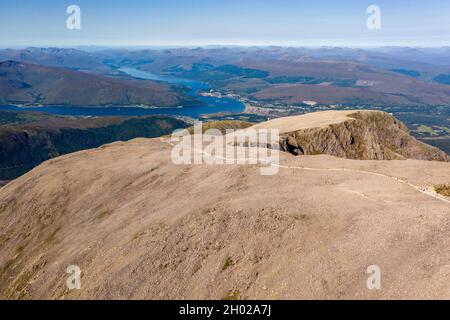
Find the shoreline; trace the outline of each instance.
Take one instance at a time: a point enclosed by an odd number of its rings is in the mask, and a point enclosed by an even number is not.
[[[153,110],[158,109],[181,109],[185,107],[181,105],[175,106],[165,106],[161,107],[157,106],[137,105],[81,105],[27,105],[23,105],[11,104],[9,105],[2,105],[7,107],[9,106],[16,107],[21,109],[25,109],[29,108],[36,109],[53,107],[62,108],[96,108],[100,109],[111,108],[130,108],[149,109]]]

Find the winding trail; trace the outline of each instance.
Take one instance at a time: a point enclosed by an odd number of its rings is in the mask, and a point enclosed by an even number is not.
[[[290,166],[282,165],[266,159],[247,158],[243,159],[239,158],[233,158],[233,159],[221,156],[209,154],[203,150],[195,149],[193,150],[196,151],[211,158],[214,158],[226,161],[252,161],[258,163],[265,164],[269,164],[276,167],[284,169],[293,169],[309,171],[326,171],[345,172],[358,173],[387,178],[408,186],[425,195],[441,201],[445,203],[450,204],[450,200],[442,197],[433,192],[426,188],[415,185],[403,179],[397,177],[375,172],[363,170],[359,170],[343,168],[317,168],[301,166]],[[175,146],[171,141],[161,138],[161,141],[171,146]]]

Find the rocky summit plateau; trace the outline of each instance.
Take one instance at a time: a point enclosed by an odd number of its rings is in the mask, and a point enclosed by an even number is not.
[[[385,112],[369,110],[355,111],[331,111],[315,112],[303,115],[280,118],[252,126],[256,129],[276,129],[280,130],[282,149],[296,155],[311,155],[324,154],[351,159],[370,160],[383,160],[406,159],[449,161],[450,157],[444,152],[435,147],[430,146],[412,137],[407,127],[393,116]]]

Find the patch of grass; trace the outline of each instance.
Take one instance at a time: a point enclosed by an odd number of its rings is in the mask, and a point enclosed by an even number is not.
[[[437,128],[443,131],[445,131],[450,134],[450,128],[441,126],[434,126]]]
[[[292,218],[297,221],[302,221],[307,219],[309,217],[305,214],[296,213],[292,214]]]
[[[22,252],[25,248],[25,246],[21,246],[23,245],[20,246],[16,248],[16,252],[20,254],[21,252],[22,254]]]
[[[234,120],[222,120],[220,121],[210,121],[203,123],[202,128],[204,134],[207,130],[211,129],[215,129],[219,130],[224,135],[227,129],[232,129],[236,130],[248,128],[254,124],[249,122],[244,121]],[[187,129],[191,135],[194,133],[194,127],[191,127]]]
[[[222,272],[223,271],[227,269],[234,264],[234,262],[232,258],[231,257],[227,257],[222,268]]]
[[[106,209],[102,211],[98,214],[97,218],[98,217],[100,219],[104,219],[112,215],[113,213],[113,211],[109,209]]]
[[[435,130],[428,126],[424,125],[420,125],[417,129],[418,132],[422,133],[426,133],[430,135],[438,135],[438,134]]]
[[[1,235],[0,238],[0,247],[8,241],[10,240],[10,237],[6,235]]]
[[[56,235],[59,231],[61,228],[61,226],[57,227],[47,238],[45,238],[44,242],[47,244],[51,244],[55,242],[56,242]]]
[[[239,300],[240,298],[240,294],[238,290],[233,290],[226,292],[222,299],[223,300],[228,301],[232,301]]]
[[[14,263],[15,260],[13,259],[11,259],[7,261],[0,269],[0,278],[11,268]]]
[[[25,300],[30,298],[30,296],[27,290],[28,284],[28,283],[32,277],[31,273],[27,271],[24,272],[20,274],[20,275],[9,288],[5,291],[5,295],[8,299],[15,300]]]
[[[0,207],[0,215],[1,215],[6,211],[7,207],[7,205],[3,204],[1,204]]]
[[[145,232],[143,231],[139,232],[138,232],[133,235],[133,240],[137,240],[141,238],[141,237],[145,235]]]
[[[446,185],[442,184],[443,185],[438,185],[434,188],[437,193],[444,196],[449,197],[450,197],[450,185]]]

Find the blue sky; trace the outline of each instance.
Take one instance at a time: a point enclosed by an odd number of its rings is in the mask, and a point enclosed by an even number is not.
[[[87,45],[110,46],[171,46],[178,45],[195,46],[208,44],[318,46],[322,45],[339,46],[382,46],[386,45],[437,46],[450,45],[450,0],[429,0],[425,1],[387,0],[308,0],[229,0],[225,1],[207,0],[67,0],[0,0],[0,46],[68,46]],[[72,4],[77,4],[81,9],[82,29],[69,31],[66,27],[67,14],[65,9]],[[366,10],[371,3],[381,7],[382,26],[381,30],[368,30],[366,26],[367,15]]]

